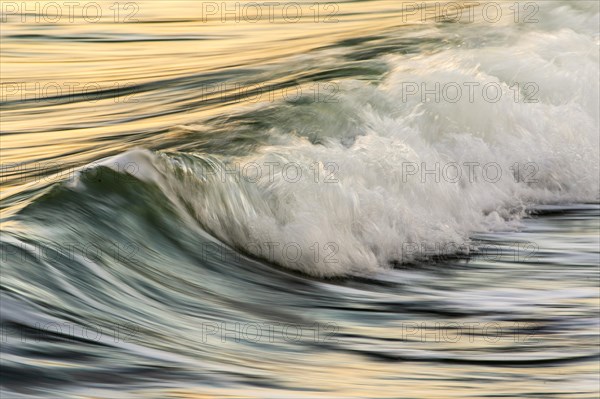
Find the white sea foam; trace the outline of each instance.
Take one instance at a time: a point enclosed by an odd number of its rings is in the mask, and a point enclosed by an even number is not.
[[[473,232],[508,228],[523,215],[524,207],[531,204],[599,201],[599,173],[598,52],[597,11],[564,7],[542,10],[544,19],[533,27],[510,24],[497,26],[496,39],[487,44],[480,39],[491,27],[467,25],[452,29],[465,43],[433,53],[387,56],[390,72],[379,86],[348,80],[339,82],[338,102],[282,109],[277,126],[271,131],[272,143],[247,156],[238,158],[164,156],[153,161],[163,177],[147,174],[177,201],[182,201],[201,225],[224,242],[288,268],[319,276],[359,274],[389,267],[390,261],[406,262],[451,243],[464,243]],[[437,102],[433,93],[421,98],[422,83],[430,91],[437,83],[463,87],[462,95],[456,102],[456,92],[446,91]],[[317,131],[302,128],[297,121],[306,119],[306,115],[314,115],[322,123]],[[493,88],[501,88],[501,96],[496,102]],[[438,172],[421,175],[423,168],[432,171],[439,167]],[[413,243],[428,250],[414,251]],[[493,95],[494,101],[484,99],[486,94]],[[471,98],[468,87],[476,87]],[[303,176],[296,182],[299,167]],[[459,165],[461,177],[456,180]]]

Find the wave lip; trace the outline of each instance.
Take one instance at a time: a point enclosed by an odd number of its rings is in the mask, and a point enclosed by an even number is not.
[[[391,262],[409,262],[424,253],[406,250],[417,245],[429,248],[428,255],[447,244],[465,245],[473,232],[513,228],[530,205],[599,201],[598,166],[599,152],[597,92],[598,84],[597,40],[587,34],[564,29],[528,34],[491,48],[452,48],[432,54],[386,57],[391,69],[381,86],[350,80],[340,81],[338,103],[326,105],[315,103],[290,108],[282,104],[271,109],[270,142],[245,156],[225,157],[196,154],[162,154],[152,161],[161,172],[160,186],[173,197],[178,198],[203,227],[228,245],[294,270],[321,277],[366,273],[389,267]],[[436,83],[477,89],[450,102],[430,90]],[[303,130],[298,121],[309,120],[311,116],[327,116],[317,130]],[[492,102],[484,87],[498,89]],[[423,87],[431,93],[413,93]]]

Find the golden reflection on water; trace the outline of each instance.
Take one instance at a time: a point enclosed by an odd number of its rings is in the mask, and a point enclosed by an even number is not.
[[[410,23],[415,17],[404,17],[396,1],[340,2],[329,8],[323,3],[316,10],[313,2],[300,2],[302,18],[297,21],[282,7],[265,10],[265,14],[256,22],[236,21],[225,13],[223,23],[220,13],[213,15],[192,0],[163,2],[152,0],[130,2],[136,6],[125,10],[125,3],[120,3],[122,9],[116,17],[113,0],[98,1],[103,16],[96,21],[91,8],[85,15],[82,7],[61,9],[64,15],[53,15],[52,1],[35,2],[40,11],[47,11],[49,15],[7,13],[2,28],[2,101],[11,103],[28,98],[28,103],[4,105],[1,131],[8,134],[2,138],[2,157],[4,163],[37,162],[50,159],[66,161],[80,163],[91,160],[101,154],[114,153],[118,142],[126,142],[128,134],[157,130],[197,121],[211,115],[227,113],[227,109],[206,107],[164,114],[165,104],[179,103],[178,93],[158,94],[136,89],[137,85],[158,82],[153,92],[168,92],[169,80],[194,75],[239,68],[265,67],[287,57],[303,54],[345,39],[365,36],[393,27]],[[118,89],[106,98],[92,94],[81,98],[74,95],[110,89]],[[243,17],[253,20],[252,8],[248,8]],[[52,98],[61,95],[70,97],[65,102]],[[302,57],[297,63],[307,62]],[[32,4],[27,10],[36,10]]]

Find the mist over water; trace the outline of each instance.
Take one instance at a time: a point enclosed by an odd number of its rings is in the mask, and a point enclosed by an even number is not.
[[[596,1],[483,2],[478,5],[428,2],[354,1],[331,3],[299,2],[268,6],[184,1],[96,2],[85,10],[43,1],[22,10],[20,3],[2,4],[2,332],[2,396],[9,398],[110,398],[291,397],[295,398],[598,397],[600,220],[599,9]]]

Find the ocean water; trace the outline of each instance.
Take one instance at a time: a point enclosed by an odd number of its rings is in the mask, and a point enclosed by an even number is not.
[[[2,122],[1,289],[1,396],[11,398],[593,398],[599,397],[600,259],[599,6],[597,1],[405,2],[377,0],[369,1],[255,3],[145,0],[132,2],[2,2],[1,91]]]

